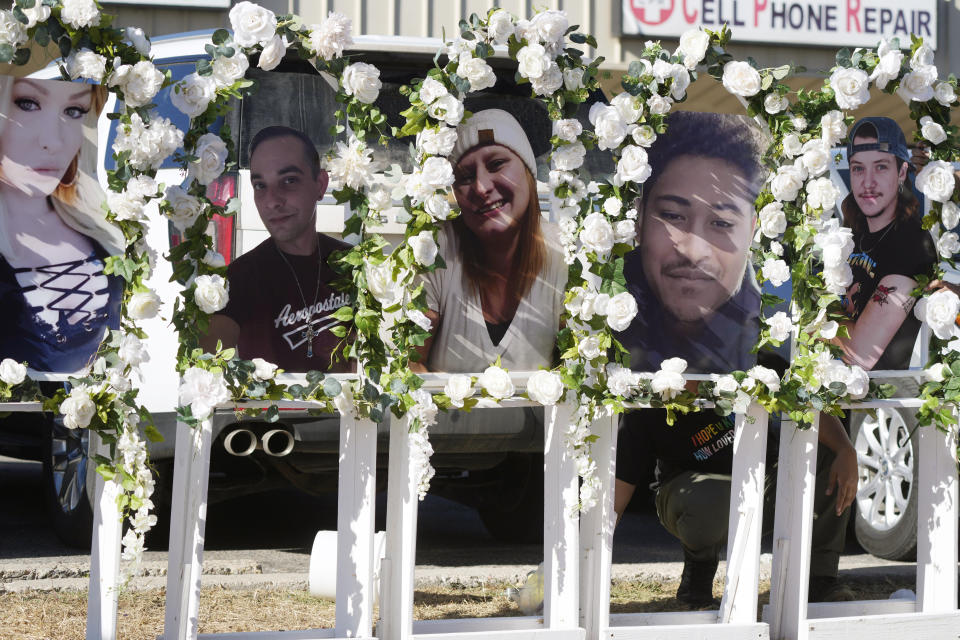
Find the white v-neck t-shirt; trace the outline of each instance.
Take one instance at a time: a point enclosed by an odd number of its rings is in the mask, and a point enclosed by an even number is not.
[[[547,250],[544,266],[528,293],[520,302],[516,313],[499,345],[493,344],[483,317],[479,296],[466,286],[458,246],[458,239],[451,223],[446,223],[438,234],[438,247],[447,267],[424,275],[423,279],[428,307],[440,316],[439,326],[433,328],[433,343],[426,365],[429,371],[467,373],[480,373],[500,357],[502,367],[512,371],[530,371],[552,366],[554,350],[569,269],[563,260],[556,226],[543,223],[542,230]]]

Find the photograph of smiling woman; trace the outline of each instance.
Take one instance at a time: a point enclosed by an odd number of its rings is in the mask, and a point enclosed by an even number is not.
[[[738,115],[676,111],[667,118],[668,131],[658,137],[648,151],[652,174],[643,185],[638,222],[637,247],[626,256],[624,270],[628,288],[639,304],[633,324],[617,337],[631,353],[631,369],[656,372],[665,358],[680,357],[688,362],[688,372],[717,373],[748,369],[757,362],[751,351],[758,338],[761,298],[750,259],[756,216],[753,203],[767,173],[760,160],[769,140],[750,119]]]
[[[105,102],[106,90],[96,85],[0,76],[0,291],[0,302],[5,310],[0,325],[0,356],[26,362],[38,371],[75,372],[86,366],[95,354],[107,328],[118,327],[122,288],[121,278],[103,275],[103,259],[123,252],[124,242],[121,231],[107,221],[102,206],[105,196],[96,178],[96,123]]]

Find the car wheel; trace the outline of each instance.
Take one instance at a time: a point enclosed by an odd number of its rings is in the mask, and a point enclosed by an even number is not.
[[[89,432],[85,429],[72,430],[64,427],[60,419],[50,419],[43,451],[43,470],[46,507],[56,533],[60,540],[71,547],[89,549],[91,544],[93,520],[90,496],[93,482],[88,482],[95,470],[89,462]]]
[[[851,436],[858,454],[859,477],[854,528],[857,540],[867,552],[878,557],[894,560],[915,560],[917,544],[917,483],[919,468],[917,457],[916,420],[911,409],[877,409],[875,415],[862,411],[852,412]],[[910,380],[899,383],[898,397],[916,396],[917,384]]]
[[[514,454],[494,469],[497,474],[504,482],[497,492],[477,508],[482,522],[492,537],[500,542],[511,543],[533,543],[542,542],[544,522],[543,491],[543,456]]]

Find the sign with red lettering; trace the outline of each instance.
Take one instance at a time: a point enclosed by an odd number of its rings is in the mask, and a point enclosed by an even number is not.
[[[910,33],[920,36],[934,49],[937,45],[937,0],[915,0],[907,4],[901,0],[622,0],[622,34],[627,35],[677,37],[690,29],[700,26],[717,31],[725,23],[732,29],[734,41],[825,45],[875,48],[882,38],[899,37],[901,46],[905,48],[910,46]]]

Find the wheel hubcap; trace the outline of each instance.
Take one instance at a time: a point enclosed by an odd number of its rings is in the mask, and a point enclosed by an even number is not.
[[[859,480],[857,497],[858,517],[864,520],[874,529],[882,531],[891,529],[901,520],[909,502],[913,482],[914,462],[914,452],[909,430],[900,413],[895,410],[878,409],[876,417],[868,416],[863,420],[855,444],[858,455],[859,471]]]

